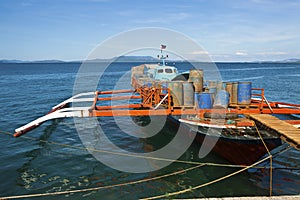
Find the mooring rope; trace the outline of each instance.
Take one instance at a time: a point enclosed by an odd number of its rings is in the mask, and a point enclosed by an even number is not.
[[[117,187],[132,185],[142,183],[160,179],[176,175],[188,172],[206,165],[202,164],[200,165],[194,166],[189,168],[180,170],[178,171],[163,175],[149,178],[123,183],[116,184],[112,185],[102,186],[91,188],[81,189],[64,191],[58,192],[44,193],[30,194],[20,195],[14,196],[0,197],[0,199],[9,199],[26,198],[35,197],[50,196],[67,194],[76,193],[80,193],[92,191],[96,191],[102,189],[109,189]]]
[[[146,156],[142,155],[130,154],[112,151],[96,149],[94,148],[88,148],[76,146],[69,145],[67,144],[44,140],[38,139],[32,137],[26,136],[23,135],[22,138],[34,141],[50,144],[59,146],[82,150],[87,151],[92,151],[102,153],[112,154],[122,156],[132,157],[139,158],[155,160],[170,162],[180,163],[185,164],[190,164],[195,165],[204,164],[209,166],[222,167],[242,168],[246,166],[244,165],[237,165],[229,164],[215,163],[203,162],[191,161],[177,160],[165,158],[157,157]],[[13,136],[13,134],[9,132],[3,131],[0,130],[0,132],[5,134]],[[262,168],[264,167],[260,167],[258,168]]]
[[[212,184],[223,180],[231,177],[242,172],[259,164],[263,162],[268,159],[269,159],[269,156],[249,166],[244,167],[244,168],[227,175],[214,180],[197,186],[192,187],[182,190],[170,193],[164,194],[165,195],[154,196],[150,197],[142,198],[142,200],[150,200],[154,199],[169,198],[169,197],[181,194],[188,192],[190,192],[193,190],[195,190]]]
[[[270,160],[270,179],[269,183],[270,181],[269,186],[269,196],[272,196],[272,187],[273,177],[272,162],[273,162],[272,159],[272,155],[269,150],[264,140],[263,141],[263,137],[262,137],[260,132],[255,122],[254,122],[256,130],[266,150],[269,156]]]
[[[164,161],[181,163],[186,164],[192,164],[196,166],[190,168],[177,171],[172,173],[150,178],[130,182],[98,187],[94,188],[90,188],[74,190],[64,191],[58,192],[37,194],[33,194],[14,196],[4,197],[0,197],[0,199],[26,198],[31,197],[36,197],[56,195],[84,192],[100,190],[101,189],[105,189],[124,186],[129,185],[141,183],[155,180],[171,176],[186,172],[204,166],[228,167],[242,168],[242,169],[222,177],[206,183],[193,187],[184,190],[157,196],[144,198],[147,199],[154,199],[172,196],[188,192],[220,181],[228,178],[244,171],[250,168],[265,168],[267,167],[255,166],[261,163],[268,159],[272,159],[272,156],[261,136],[257,128],[257,130],[263,143],[267,149],[269,156],[253,164],[248,166],[236,165],[225,164],[211,163],[204,163],[192,161],[173,160],[171,159],[153,157],[133,155],[116,152],[109,151],[105,150],[93,149],[81,147],[78,147],[66,144],[49,141],[43,140],[39,140],[35,138],[27,136],[21,136],[24,138],[30,140],[37,141],[54,145],[71,148],[83,150],[98,151],[96,152],[108,153],[126,156],[131,156],[144,158]],[[12,136],[14,135],[10,132],[2,131],[0,129],[0,133],[6,134]],[[272,170],[272,164],[269,169]],[[272,190],[270,193],[271,194]]]
[[[198,165],[203,164],[208,166],[221,167],[241,168],[248,167],[245,165],[239,165],[229,164],[215,163],[205,162],[191,161],[177,160],[165,158],[157,157],[153,157],[140,155],[136,155],[123,153],[113,151],[103,150],[92,148],[88,148],[70,145],[62,143],[59,143],[51,141],[37,139],[32,137],[26,136],[23,135],[22,138],[34,141],[55,145],[63,147],[71,148],[86,151],[93,151],[101,153],[113,154],[122,156],[133,157],[156,160],[162,161],[179,163],[186,164]],[[12,136],[13,138],[13,133],[12,133],[5,131],[0,130],[0,134],[1,133]],[[260,166],[253,166],[253,168],[262,169],[266,169],[266,167]],[[300,170],[298,168],[275,168],[277,169],[281,169]]]

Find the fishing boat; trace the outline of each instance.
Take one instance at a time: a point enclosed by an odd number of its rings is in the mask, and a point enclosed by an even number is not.
[[[264,95],[264,90],[260,88],[251,88],[251,82],[226,82],[208,81],[204,84],[204,77],[203,70],[199,69],[193,69],[188,72],[179,73],[172,65],[172,72],[176,72],[171,80],[169,76],[163,77],[164,73],[157,74],[157,71],[163,72],[170,67],[165,64],[166,56],[161,55],[162,60],[162,64],[151,65],[151,69],[145,64],[138,66],[132,67],[132,84],[135,89],[144,87],[149,89],[150,87],[168,88],[171,96],[172,106],[181,109],[186,109],[188,106],[201,111],[197,114],[193,115],[183,115],[179,117],[176,115],[169,115],[174,120],[168,120],[174,123],[182,123],[188,130],[196,133],[196,142],[208,149],[213,146],[213,151],[232,163],[242,165],[248,165],[252,164],[268,152],[283,144],[279,134],[273,131],[271,134],[269,129],[258,128],[254,121],[246,117],[247,112],[237,112],[241,110],[253,108],[261,110],[266,107],[273,113],[273,107],[282,107],[296,109],[300,109],[300,105],[281,103],[270,103]],[[289,120],[288,122],[299,128],[300,120]],[[167,93],[162,90],[160,95],[166,97]],[[167,102],[164,106],[168,107]],[[261,92],[258,95],[257,91]]]
[[[69,117],[142,116],[167,116],[169,121],[175,125],[182,124],[186,129],[188,138],[191,131],[196,134],[195,141],[205,148],[213,147],[212,150],[232,163],[242,165],[248,165],[252,164],[268,152],[274,149],[282,144],[282,140],[288,142],[296,148],[300,150],[299,139],[300,133],[296,131],[300,124],[300,120],[294,120],[286,121],[284,126],[292,132],[290,135],[263,122],[258,121],[254,119],[253,114],[258,114],[262,116],[275,114],[296,115],[300,115],[300,105],[280,102],[271,102],[267,100],[264,94],[264,89],[260,88],[253,88],[251,82],[225,82],[205,80],[205,71],[200,69],[193,69],[180,73],[177,68],[166,64],[167,55],[162,51],[167,47],[162,44],[161,49],[160,62],[133,66],[131,70],[131,80],[132,88],[127,90],[97,91],[78,94],[53,107],[51,111],[45,115],[15,130],[14,136],[18,137],[37,127],[47,120]],[[108,101],[129,100],[136,99],[138,102],[122,105],[111,104],[109,105],[102,103]],[[66,107],[73,102],[91,102],[91,106],[87,107]]]

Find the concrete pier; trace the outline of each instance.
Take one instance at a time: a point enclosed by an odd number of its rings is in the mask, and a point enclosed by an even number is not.
[[[286,196],[264,196],[246,197],[229,197],[211,198],[202,198],[188,199],[184,199],[187,200],[300,200],[300,195],[288,195]]]

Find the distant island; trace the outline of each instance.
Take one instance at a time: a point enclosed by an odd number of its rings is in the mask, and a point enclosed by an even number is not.
[[[68,61],[56,60],[40,60],[32,61],[16,60],[12,60],[2,59],[4,60],[0,60],[0,63],[64,63]]]
[[[292,59],[281,60],[283,61],[278,61],[276,62],[289,63],[300,63],[300,59],[294,58],[290,58]]]
[[[159,60],[160,59],[149,56],[119,56],[121,57],[116,57],[108,59],[101,59],[81,60],[68,61],[56,60],[40,60],[32,61],[16,60],[12,60],[4,59],[0,60],[0,63],[73,63],[92,62],[159,62]],[[244,61],[246,62],[241,61],[239,62],[244,63],[300,63],[300,59],[296,58],[290,58],[292,59],[288,59],[276,61]],[[184,62],[181,60],[169,60],[169,62]],[[218,63],[227,63],[225,62],[215,62]]]
[[[152,56],[119,56],[121,57],[116,57],[108,59],[100,59],[82,60],[67,61],[59,60],[39,60],[33,61],[15,60],[16,59],[12,60],[4,59],[0,60],[0,63],[72,63],[77,62],[75,63],[86,62],[158,62],[159,60],[159,59],[151,57]]]

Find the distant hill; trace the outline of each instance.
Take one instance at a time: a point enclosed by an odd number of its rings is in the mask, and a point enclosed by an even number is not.
[[[0,63],[63,63],[66,61],[56,60],[42,60],[30,61],[16,60],[12,60],[2,59],[4,60],[0,60]]]
[[[142,61],[155,62],[159,60],[159,59],[151,57],[152,56],[119,56],[121,57],[117,57],[116,60],[118,62],[127,62],[138,61]]]
[[[280,60],[274,61],[256,61],[254,62],[261,63],[300,63],[300,59],[295,58],[291,58],[291,59]]]
[[[159,60],[156,58],[154,58],[150,56],[119,56],[121,57],[116,57],[109,59],[97,59],[87,60],[84,62],[156,62]]]
[[[287,59],[279,62],[286,63],[300,63],[300,59],[294,58],[290,58],[292,59]]]
[[[67,61],[55,60],[40,60],[36,61],[28,61],[31,63],[64,63]]]
[[[4,60],[0,60],[0,63],[22,63],[25,61],[17,60],[12,60],[2,59]]]
[[[0,63],[72,63],[91,62],[157,62],[160,60],[159,59],[149,56],[119,56],[121,57],[116,57],[108,59],[98,59],[70,61],[54,60],[39,60],[33,61],[13,60],[4,59],[0,60]],[[296,58],[290,58],[292,59],[288,59],[276,61],[254,61],[250,63],[300,63],[300,59]],[[175,60],[168,60],[168,62],[181,62],[183,61]],[[248,62],[243,62],[246,63]]]
[[[159,60],[156,58],[154,58],[150,56],[119,56],[121,57],[116,57],[109,59],[97,59],[87,60],[81,61],[83,60],[71,61],[53,60],[40,60],[32,61],[14,60],[8,60],[6,59],[0,60],[0,63],[61,63],[80,62],[113,62],[111,61],[118,62],[156,62]]]

